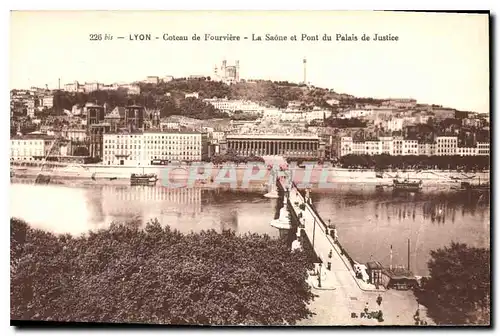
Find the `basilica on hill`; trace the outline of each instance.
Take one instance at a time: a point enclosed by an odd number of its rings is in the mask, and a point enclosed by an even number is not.
[[[237,60],[235,61],[235,65],[227,65],[227,61],[223,59],[222,64],[218,69],[217,64],[214,68],[214,76],[213,80],[217,81],[221,81],[227,84],[235,83],[239,82],[240,78],[240,74],[239,61]]]

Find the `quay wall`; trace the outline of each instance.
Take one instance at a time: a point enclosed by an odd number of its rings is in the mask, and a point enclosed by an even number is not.
[[[15,175],[24,177],[35,176],[41,173],[64,179],[68,178],[104,180],[115,179],[129,179],[131,174],[157,174],[160,180],[180,181],[195,178],[199,180],[222,179],[234,176],[239,184],[250,177],[251,181],[269,182],[270,172],[266,166],[237,165],[205,166],[201,167],[189,166],[146,166],[142,167],[132,166],[107,166],[95,164],[69,166],[57,165],[46,167],[41,172],[40,167],[10,165]],[[293,181],[298,184],[309,184],[314,185],[324,183],[354,183],[391,185],[394,178],[402,179],[406,178],[418,180],[422,180],[424,186],[428,186],[445,184],[452,185],[457,184],[461,181],[486,182],[490,180],[488,171],[483,172],[465,173],[454,171],[426,170],[417,170],[399,171],[378,173],[372,170],[360,170],[336,168],[325,168],[317,166],[312,169],[296,168],[291,169]]]

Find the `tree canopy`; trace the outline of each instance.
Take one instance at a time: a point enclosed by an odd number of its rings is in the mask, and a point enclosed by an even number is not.
[[[452,243],[451,246],[431,252],[431,259],[428,264],[430,276],[422,285],[420,290],[416,291],[416,295],[420,303],[427,307],[428,314],[436,323],[457,325],[468,324],[490,324],[490,253],[489,249],[469,247],[465,244]]]
[[[436,156],[414,155],[390,155],[386,154],[376,155],[364,155],[348,154],[340,158],[339,162],[343,168],[361,168],[381,170],[392,168],[393,169],[439,169],[446,170],[450,169],[468,171],[489,169],[490,165],[490,156]]]
[[[366,127],[367,123],[366,121],[356,118],[344,119],[336,118],[335,116],[331,116],[324,121],[324,125],[328,127],[347,128],[361,128]]]
[[[76,147],[73,153],[74,156],[89,156],[89,152],[87,148],[82,146],[78,147]]]
[[[309,262],[304,252],[291,252],[285,241],[255,234],[237,235],[232,231],[204,231],[185,235],[153,221],[141,229],[136,225],[113,224],[108,228],[77,237],[57,235],[32,228],[22,221],[11,218],[11,319],[62,321],[213,325],[273,325],[292,324],[311,315],[306,305],[314,298],[306,281]]]
[[[262,157],[251,154],[248,156],[243,156],[237,155],[234,151],[228,150],[226,154],[221,154],[212,156],[210,161],[214,164],[220,164],[228,162],[235,163],[253,163],[257,162],[264,163],[265,161]]]

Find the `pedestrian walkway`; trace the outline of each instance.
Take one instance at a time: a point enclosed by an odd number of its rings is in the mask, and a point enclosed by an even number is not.
[[[295,214],[302,222],[303,228],[311,243],[316,254],[323,262],[320,270],[322,277],[314,287],[336,288],[339,287],[349,288],[353,291],[359,290],[370,291],[384,291],[384,289],[377,289],[374,285],[366,283],[362,280],[357,278],[349,260],[342,252],[340,247],[329,233],[323,221],[301,194],[295,185],[285,176],[281,176],[278,180],[283,190],[288,190],[288,197],[293,210]],[[328,263],[330,263],[330,269],[326,268]]]
[[[425,308],[418,305],[412,291],[380,290],[356,277],[350,261],[342,252],[341,247],[336,243],[322,220],[306,199],[307,195],[303,196],[289,178],[285,171],[278,179],[279,186],[286,192],[292,210],[302,223],[303,228],[316,254],[322,261],[322,266],[316,265],[316,270],[309,275],[308,282],[312,288],[313,293],[319,295],[311,303],[309,307],[315,316],[300,322],[298,325],[415,325],[415,313],[418,309],[421,315],[426,319]],[[372,313],[377,313],[382,312],[382,320],[372,317]],[[326,266],[329,261],[331,265],[329,270]],[[365,307],[370,314],[364,313]]]

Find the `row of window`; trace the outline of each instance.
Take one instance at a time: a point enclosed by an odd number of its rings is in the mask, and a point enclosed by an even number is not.
[[[155,156],[148,158],[147,157],[144,161],[148,162],[154,159],[166,160],[187,161],[196,161],[200,160],[200,156],[178,155],[172,155],[168,157],[156,156]],[[124,159],[119,159],[114,156],[110,155],[112,156],[104,156],[103,158],[103,162],[107,162],[108,165],[114,164],[118,164],[120,161],[125,162],[127,162],[133,164],[137,164],[141,159],[140,157],[134,156],[129,157]]]
[[[13,161],[20,160],[27,161],[25,160],[34,161],[40,161],[43,159],[37,159],[32,157],[26,158],[28,157],[11,157],[10,160]]]
[[[436,139],[436,141],[437,143],[442,142],[448,143],[457,142],[457,139],[455,138],[451,138],[453,139]]]
[[[168,146],[170,147],[158,146],[150,146],[143,149],[147,150],[146,151],[166,149],[171,150],[197,150],[195,151],[201,150],[201,147],[197,146],[190,146],[174,147]],[[104,148],[107,149],[115,149],[119,150],[120,149],[141,150],[141,145],[130,145],[130,148],[126,145],[117,145],[116,147],[112,145],[105,145]]]
[[[29,140],[31,141],[25,140],[12,140],[11,143],[12,146],[17,145],[25,146],[34,145],[43,145],[45,141],[41,140]]]
[[[105,138],[105,142],[113,142],[134,139],[140,140],[145,139],[146,141],[163,139],[164,140],[172,139],[176,140],[189,139],[199,139],[201,134],[173,135],[153,135],[155,136],[149,135],[143,135],[140,134],[136,135],[116,135],[116,139],[115,137],[111,138],[108,135],[106,140]]]
[[[186,151],[171,151],[167,152],[163,151],[158,151],[138,152],[123,152],[125,151],[118,152],[106,150],[104,150],[103,154],[106,155],[138,155],[145,154],[146,157],[153,155],[161,155],[159,154],[168,155],[184,155],[195,156],[199,156],[202,154],[199,152],[195,153]]]
[[[119,141],[115,143],[120,144],[164,144],[162,145],[171,144],[175,145],[196,144],[201,144],[201,142],[199,141],[190,141],[186,140],[176,141],[147,141],[143,142],[138,140],[137,141],[133,140],[135,141]],[[105,144],[110,143],[116,144],[114,143],[116,142],[110,142],[104,141]]]
[[[11,151],[11,155],[12,157],[23,156],[39,156],[43,155],[43,151]]]

